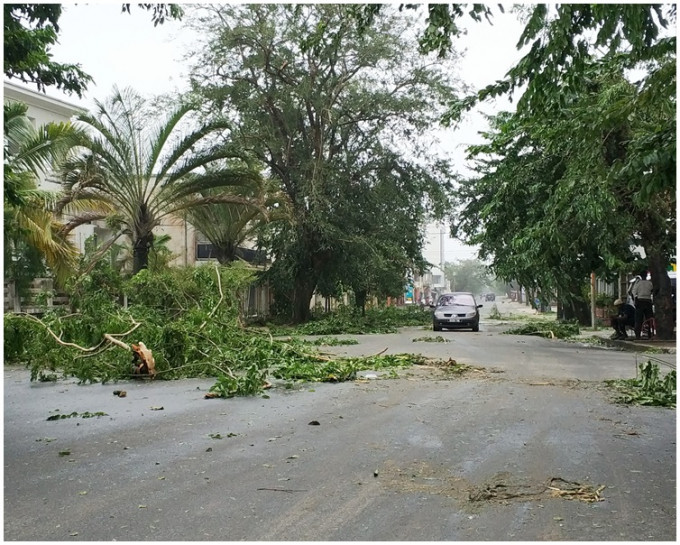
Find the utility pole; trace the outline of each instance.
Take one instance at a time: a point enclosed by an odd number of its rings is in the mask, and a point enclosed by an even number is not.
[[[448,282],[446,278],[445,267],[445,236],[444,238],[445,230],[445,225],[444,221],[441,221],[440,226],[440,268],[442,273],[443,287],[444,291],[448,291]]]
[[[591,274],[591,323],[593,330],[596,330],[596,318],[595,314],[596,304],[596,277],[594,271]]]

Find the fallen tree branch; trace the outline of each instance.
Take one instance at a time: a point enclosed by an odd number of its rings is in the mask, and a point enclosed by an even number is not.
[[[95,352],[79,355],[74,356],[74,360],[88,358],[96,356],[114,347],[108,343],[106,346]],[[115,367],[105,362],[104,363],[111,368],[115,368]],[[105,342],[103,339],[99,346],[101,347]]]
[[[65,342],[50,329],[43,321],[36,317],[30,314],[26,313],[21,313],[29,318],[35,321],[45,328],[50,335],[55,339],[57,343],[61,345],[75,348],[84,352],[91,352],[97,350],[101,346],[104,341],[100,342],[98,345],[88,348],[82,347],[74,343]]]
[[[130,318],[134,325],[131,329],[126,332],[118,334],[108,334],[112,337],[123,337],[128,335],[142,325],[140,322],[135,322],[137,321],[133,319],[135,318],[130,317]]]
[[[72,347],[84,352],[92,352],[100,348],[106,340],[130,351],[131,347],[124,343],[114,338],[115,337],[122,337],[128,335],[142,325],[131,318],[134,325],[131,329],[124,333],[114,334],[105,333],[103,336],[105,338],[98,344],[88,348],[83,347],[74,343],[64,341],[52,331],[50,327],[37,317],[27,313],[21,313],[24,315],[43,326],[47,331],[55,340],[59,345]]]
[[[308,490],[304,489],[292,489],[274,488],[270,488],[260,487],[262,488],[257,488],[258,491],[277,491],[290,493],[295,492],[305,492]]]
[[[206,325],[208,321],[214,314],[222,302],[224,298],[221,282],[221,278],[218,266],[215,264],[215,269],[217,277],[218,287],[220,295],[220,299],[212,310],[209,314],[207,319],[203,322],[199,328],[199,332]]]
[[[113,338],[111,334],[105,333],[103,336],[104,338],[113,344],[114,344],[129,351],[132,350],[131,346],[117,339]]]
[[[155,361],[151,351],[141,342],[137,345],[133,344],[129,345],[113,337],[113,335],[124,336],[130,333],[142,324],[133,319],[134,325],[128,332],[120,334],[114,334],[104,333],[102,341],[97,345],[87,348],[81,346],[74,343],[64,341],[58,336],[40,319],[27,313],[22,313],[45,328],[59,345],[75,348],[83,352],[91,354],[100,349],[106,341],[121,348],[134,352],[134,361],[138,360],[139,364],[133,366],[133,374],[149,374],[152,378],[156,375],[155,366]]]

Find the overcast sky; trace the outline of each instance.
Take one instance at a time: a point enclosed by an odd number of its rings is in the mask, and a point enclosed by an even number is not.
[[[65,4],[60,22],[59,44],[52,50],[54,61],[76,63],[95,79],[82,99],[49,88],[48,94],[88,108],[92,108],[94,98],[103,102],[110,94],[114,84],[121,88],[129,86],[144,95],[150,96],[167,92],[187,90],[187,64],[182,60],[193,37],[180,21],[167,20],[163,25],[153,26],[150,13],[131,4],[131,14],[121,13],[121,3],[106,3],[92,4]],[[467,51],[461,63],[460,75],[467,84],[477,89],[504,77],[505,73],[521,57],[515,47],[523,27],[512,14],[500,14],[493,3],[495,14],[492,25],[486,22],[478,23],[466,18],[467,36],[461,37],[455,48]],[[454,158],[458,172],[464,172],[464,147],[479,141],[478,132],[486,128],[479,110],[487,113],[510,108],[509,101],[502,99],[495,103],[485,104],[471,114],[455,129],[445,130],[442,147]],[[474,258],[476,254],[473,250],[445,236],[445,261],[456,261]],[[438,263],[440,259],[440,245],[438,241],[425,249],[426,259]]]

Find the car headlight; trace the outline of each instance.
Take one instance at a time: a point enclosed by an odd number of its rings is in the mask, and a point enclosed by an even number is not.
[[[470,312],[472,313],[467,313],[466,317],[469,318],[474,318],[476,316],[476,312]]]
[[[435,311],[434,315],[435,315],[436,318],[440,319],[444,318],[444,313],[441,311]]]

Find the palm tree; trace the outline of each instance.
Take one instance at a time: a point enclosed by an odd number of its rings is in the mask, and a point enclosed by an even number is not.
[[[262,202],[268,213],[264,214],[262,208],[242,203],[216,203],[194,208],[187,210],[185,217],[192,225],[202,233],[213,246],[217,260],[223,265],[230,263],[239,257],[238,249],[246,240],[254,238],[262,226],[270,222],[286,218],[285,195],[275,189],[274,185],[270,183],[268,188],[263,186],[239,188],[235,188],[232,193],[241,197],[253,199],[257,202]],[[218,196],[222,190],[211,189],[202,192],[203,197]]]
[[[67,230],[94,219],[104,219],[116,230],[106,246],[113,244],[120,236],[129,236],[133,250],[133,275],[148,266],[148,257],[153,241],[153,231],[166,216],[179,214],[189,209],[217,202],[244,203],[257,207],[262,207],[255,199],[224,193],[206,196],[200,192],[216,188],[258,186],[261,182],[260,174],[241,161],[242,167],[234,166],[234,158],[241,155],[222,144],[222,137],[228,127],[223,121],[217,121],[196,129],[191,128],[194,105],[189,102],[180,103],[158,122],[149,121],[160,118],[139,95],[129,89],[122,92],[114,87],[113,96],[104,104],[97,101],[95,114],[82,114],[78,118],[88,134],[78,142],[77,152],[62,168],[62,182],[65,192],[62,204],[83,200],[103,202],[112,210],[106,214],[93,212],[79,216],[67,225]]]
[[[58,283],[62,284],[74,272],[77,259],[77,250],[69,240],[63,226],[52,213],[57,197],[56,193],[38,189],[39,176],[45,173],[67,154],[71,140],[79,133],[70,123],[51,123],[35,129],[27,115],[27,105],[16,102],[4,104],[4,250],[5,270],[10,273],[23,267],[22,262],[28,260],[31,253],[42,256],[54,274]]]

